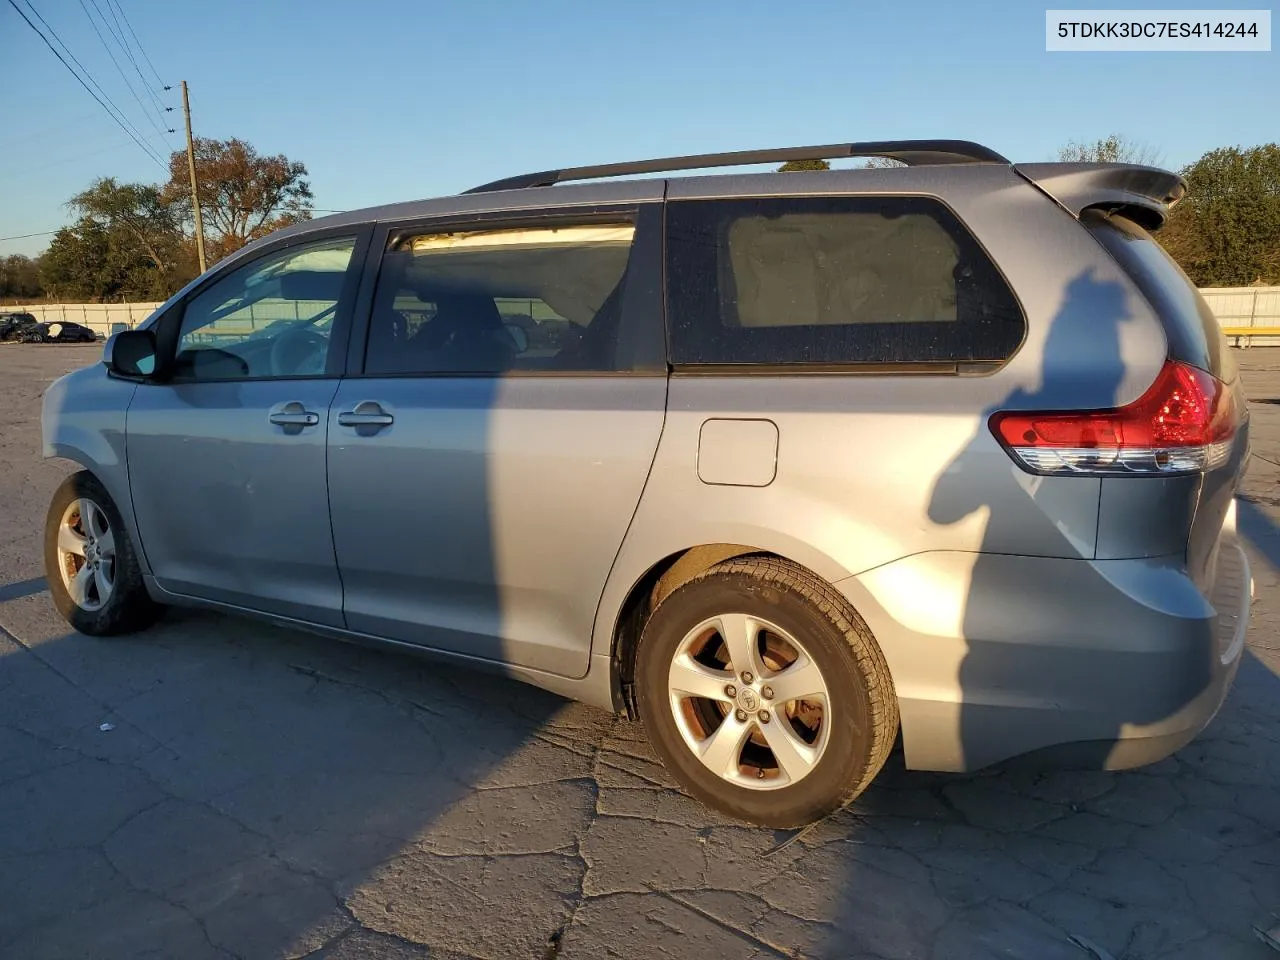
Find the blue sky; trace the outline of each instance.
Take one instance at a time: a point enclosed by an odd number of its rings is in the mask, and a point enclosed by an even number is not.
[[[675,154],[865,139],[952,137],[980,140],[1015,160],[1051,159],[1064,142],[1119,132],[1157,148],[1167,166],[1178,167],[1217,146],[1276,141],[1280,53],[1047,53],[1044,49],[1045,4],[901,0],[897,3],[657,0],[628,4],[599,0],[471,0],[467,2],[222,0],[119,0],[170,93],[159,95],[179,108],[178,80],[189,81],[197,135],[246,138],[264,153],[283,153],[307,165],[318,208],[342,209],[449,193],[498,177],[534,169]],[[0,237],[51,230],[66,222],[65,200],[98,176],[155,181],[165,174],[99,108],[5,1],[0,3],[0,51],[5,77],[0,100]],[[149,124],[90,27],[80,0],[30,0],[90,73],[162,154],[181,147],[181,111],[166,114],[179,133],[163,138]],[[49,237],[0,241],[0,254],[39,252]]]

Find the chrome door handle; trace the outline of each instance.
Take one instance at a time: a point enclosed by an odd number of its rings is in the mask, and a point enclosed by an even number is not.
[[[361,401],[352,411],[346,411],[338,413],[338,424],[344,426],[359,427],[363,426],[378,427],[391,425],[394,421],[394,417],[388,413],[375,401]]]
[[[299,427],[314,426],[318,424],[320,419],[318,414],[306,410],[301,402],[291,401],[280,406],[269,414],[269,421],[273,424],[288,427]]]

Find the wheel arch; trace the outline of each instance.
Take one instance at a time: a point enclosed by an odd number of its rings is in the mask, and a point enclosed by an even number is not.
[[[633,720],[637,717],[633,687],[640,636],[649,616],[663,599],[710,568],[728,560],[753,555],[774,557],[791,563],[828,582],[833,582],[811,566],[774,549],[742,543],[716,542],[692,545],[670,553],[649,564],[632,583],[613,617],[609,640],[609,660],[614,700]]]
[[[87,473],[100,483],[110,497],[125,523],[126,531],[135,547],[136,558],[143,574],[149,576],[151,572],[141,540],[133,507],[127,473],[122,460],[108,461],[106,466],[87,451],[73,443],[61,442],[55,439],[45,442],[45,459],[62,459],[75,465],[79,472]]]
[[[56,609],[76,631],[93,636],[107,636],[143,630],[154,622],[159,608],[151,596],[124,513],[97,473],[89,468],[67,473],[51,499],[42,539],[47,585]],[[81,596],[71,589],[69,556],[77,552],[81,558],[75,569],[76,581],[86,571],[90,572],[89,582],[96,583],[96,604],[88,607],[89,587],[83,583]],[[81,550],[63,546],[63,529],[74,508],[79,514]],[[108,543],[107,534],[113,532],[114,546],[100,552],[91,549],[96,540],[86,522],[94,511],[101,516],[98,545]],[[110,575],[98,562],[98,557],[109,561]],[[85,503],[95,509],[86,513]]]
[[[74,371],[53,382],[44,392],[41,405],[42,458],[65,460],[92,474],[112,499],[136,548],[138,562],[144,574],[150,574],[133,507],[126,451],[127,412],[138,387],[136,383],[109,376],[104,366],[97,364]]]

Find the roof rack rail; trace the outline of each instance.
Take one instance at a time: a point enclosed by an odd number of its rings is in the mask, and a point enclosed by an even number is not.
[[[896,160],[910,166],[919,165],[993,162],[1007,165],[1009,160],[981,144],[962,140],[902,140],[898,141],[876,141],[730,152],[665,158],[543,171],[501,179],[464,191],[470,193],[549,186],[566,181],[684,170],[805,160],[826,160],[850,157],[882,157]]]

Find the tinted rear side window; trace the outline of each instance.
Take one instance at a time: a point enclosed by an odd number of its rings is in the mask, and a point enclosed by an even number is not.
[[[552,224],[467,231],[427,232],[396,238],[385,254],[379,276],[367,350],[365,373],[378,375],[472,373],[497,374],[520,371],[569,372],[612,372],[632,369],[633,361],[622,336],[624,297],[636,226],[628,221],[577,224],[558,221]]]
[[[1145,228],[1122,216],[1105,214],[1100,211],[1086,211],[1081,219],[1136,284],[1160,317],[1166,333],[1170,357],[1199,367],[1225,380],[1233,379],[1234,367],[1216,319],[1207,303],[1190,279]]]
[[[1025,321],[1015,296],[977,242],[942,203],[926,197],[803,197],[669,202],[668,207],[668,288],[672,362],[676,364],[870,364],[1004,361],[1023,340]]]

